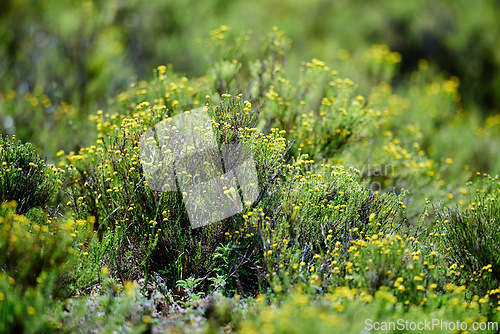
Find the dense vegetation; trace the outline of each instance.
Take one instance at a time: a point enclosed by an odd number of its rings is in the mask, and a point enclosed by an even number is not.
[[[236,1],[212,1],[202,6],[155,1],[145,6],[135,2],[7,1],[0,4],[0,69],[3,79],[0,88],[0,332],[221,332],[232,331],[261,333],[344,332],[360,333],[370,323],[402,320],[416,323],[438,319],[447,326],[480,323],[485,332],[496,332],[500,308],[500,203],[500,121],[498,96],[500,59],[495,49],[498,38],[498,3],[482,1],[471,11],[463,1],[365,4],[291,1],[248,4]],[[237,144],[252,153],[259,190],[256,202],[246,203],[241,214],[192,230],[181,190],[163,192],[147,183],[140,138],[157,124],[198,107],[210,114],[211,126],[219,148]],[[249,33],[246,25],[264,27],[263,22],[281,22],[291,38],[275,26]],[[375,14],[355,23],[349,17],[358,11]],[[349,24],[350,34],[333,33],[327,22],[338,28]],[[288,12],[301,13],[305,21],[296,26]],[[416,17],[424,12],[430,15],[425,27]],[[388,10],[388,19],[381,23],[380,10]],[[220,22],[235,23],[231,26],[212,27]]]

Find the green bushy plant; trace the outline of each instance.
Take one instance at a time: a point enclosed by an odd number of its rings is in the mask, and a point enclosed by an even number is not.
[[[84,291],[78,281],[84,274],[78,265],[78,257],[83,255],[77,251],[79,239],[76,235],[81,231],[77,227],[82,221],[76,222],[72,219],[53,219],[40,212],[31,214],[30,218],[15,213],[16,202],[0,204],[0,332],[5,333],[38,333],[69,332],[103,329],[115,330],[119,328],[127,328],[142,332],[151,321],[149,315],[151,310],[146,301],[140,300],[136,285],[126,281],[123,286],[116,285],[108,276],[107,268],[98,268],[101,275],[102,292],[93,285],[92,290]],[[86,292],[93,292],[94,303],[89,303],[89,296],[81,296]]]
[[[91,216],[94,222],[83,226],[81,232],[84,246],[81,251],[90,263],[95,263],[94,270],[105,264],[109,266],[113,274],[123,280],[145,276],[147,278],[151,271],[162,272],[172,287],[177,280],[184,280],[191,276],[201,277],[214,274],[215,267],[212,257],[218,246],[228,241],[227,232],[236,228],[243,221],[240,215],[196,229],[192,229],[179,190],[161,192],[147,184],[140,155],[140,139],[148,128],[154,128],[157,122],[168,119],[198,104],[203,92],[194,91],[192,96],[182,93],[179,89],[190,91],[200,83],[167,74],[167,67],[161,66],[157,69],[158,79],[148,84],[144,83],[121,96],[123,108],[113,115],[99,111],[94,118],[101,135],[96,144],[66,157],[69,165],[65,180],[68,187],[68,203],[77,219],[84,220]],[[225,94],[218,103],[209,99],[205,107],[212,118],[212,129],[219,145],[238,143],[247,147],[252,153],[255,163],[260,191],[256,201],[263,201],[269,195],[282,167],[286,144],[279,131],[267,136],[257,132],[253,126],[256,120],[250,103],[237,96]],[[247,265],[252,266],[253,261],[246,261]],[[89,253],[88,248],[95,250]],[[138,103],[137,96],[141,97]]]
[[[441,208],[437,210],[436,234],[442,237],[444,246],[451,250],[449,261],[461,270],[465,281],[470,282],[471,286],[480,293],[498,288],[500,284],[500,265],[498,261],[498,236],[500,232],[497,223],[500,212],[498,201],[500,193],[500,184],[498,176],[493,177],[486,174],[481,176],[477,176],[474,180],[469,182],[469,198],[468,205],[463,209]]]
[[[42,206],[48,203],[56,190],[55,186],[58,172],[56,168],[49,168],[36,152],[30,143],[22,143],[14,138],[10,139],[8,137],[4,138],[0,136],[0,202],[16,201],[17,205],[16,209],[18,214],[23,214],[29,211],[32,207]]]
[[[0,209],[0,329],[3,333],[34,332],[52,332],[59,327],[62,314],[62,300],[72,292],[72,252],[71,221],[53,220],[42,214],[34,215],[30,218],[16,214],[16,206],[15,202],[1,204]]]
[[[238,233],[231,236],[238,242],[259,236],[263,245],[263,255],[267,270],[266,276],[269,282],[281,285],[280,289],[292,283],[307,282],[311,279],[316,280],[325,287],[336,283],[332,275],[334,267],[345,272],[345,266],[350,259],[347,251],[352,243],[369,235],[380,233],[389,233],[407,229],[404,212],[405,207],[400,197],[393,194],[377,195],[359,185],[357,177],[340,166],[324,165],[311,169],[312,160],[308,160],[306,156],[302,156],[298,161],[288,166],[284,175],[285,179],[273,196],[274,205],[262,205],[243,216],[247,220]]]

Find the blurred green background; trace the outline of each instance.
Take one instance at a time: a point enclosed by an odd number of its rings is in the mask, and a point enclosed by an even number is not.
[[[500,1],[430,0],[403,1],[317,0],[307,1],[291,0],[251,1],[229,0],[190,1],[154,0],[149,1],[127,0],[80,1],[70,0],[1,0],[0,6],[0,133],[16,136],[23,141],[32,141],[42,155],[52,160],[58,150],[76,150],[93,139],[94,125],[87,120],[89,114],[107,106],[108,101],[131,83],[152,78],[152,69],[161,64],[172,63],[175,70],[190,76],[203,75],[208,65],[200,39],[204,39],[210,31],[225,23],[235,32],[244,33],[251,31],[254,36],[264,35],[277,25],[293,42],[287,66],[297,69],[301,62],[315,57],[325,61],[340,73],[360,83],[361,93],[368,93],[374,84],[366,73],[357,70],[356,60],[374,44],[385,44],[402,55],[402,60],[395,73],[387,79],[394,88],[404,85],[404,75],[415,70],[420,59],[427,59],[434,72],[460,78],[460,106],[483,121],[500,112]]]

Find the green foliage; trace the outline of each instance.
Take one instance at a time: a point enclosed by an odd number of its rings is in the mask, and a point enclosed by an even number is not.
[[[101,282],[104,287],[92,288],[103,296],[94,293],[95,299],[90,303],[88,297],[67,298],[72,294],[80,295],[77,279],[81,274],[77,265],[79,253],[75,251],[78,230],[74,226],[82,223],[69,219],[52,219],[41,213],[31,213],[30,218],[15,213],[15,203],[1,203],[0,214],[0,329],[2,333],[21,333],[85,332],[93,330],[114,330],[118,328],[127,328],[136,332],[143,332],[151,321],[149,316],[151,309],[146,301],[139,296],[136,286],[129,282],[121,286],[114,284],[107,274],[107,269],[98,268],[102,277]]]
[[[68,259],[68,255],[72,253],[69,247],[69,236],[64,229],[65,227],[59,222],[49,219],[42,222],[37,222],[27,218],[26,216],[14,214],[15,204],[2,203],[2,208],[0,209],[1,227],[0,243],[2,268],[4,273],[8,273],[17,283],[24,287],[35,286],[44,275],[48,275],[53,279],[54,274],[53,269],[58,275],[62,273],[59,268],[64,268]]]
[[[470,201],[464,210],[441,208],[437,214],[437,231],[442,233],[445,246],[449,248],[451,253],[449,261],[461,269],[464,279],[471,282],[471,286],[481,293],[500,286],[500,264],[498,256],[500,230],[497,223],[500,216],[500,208],[498,199],[500,194],[500,184],[498,176],[494,177],[483,175],[469,183],[470,193]]]
[[[62,303],[54,300],[49,294],[53,292],[51,284],[46,284],[42,282],[38,287],[27,287],[24,290],[19,284],[15,283],[13,278],[4,273],[0,273],[0,330],[4,333],[50,333],[55,331],[58,326],[58,321],[61,316]]]
[[[59,149],[77,150],[79,145],[92,144],[86,134],[93,130],[85,121],[87,116],[130,83],[132,76],[136,75],[138,80],[148,77],[150,69],[162,63],[171,62],[177,70],[193,76],[209,71],[230,74],[242,65],[232,63],[239,53],[212,53],[195,42],[209,31],[223,24],[230,26],[236,33],[252,30],[254,36],[262,36],[274,25],[278,25],[293,41],[293,53],[288,57],[290,68],[297,69],[303,60],[317,57],[334,66],[342,77],[346,76],[359,83],[365,96],[381,80],[404,88],[401,78],[415,69],[422,57],[440,72],[446,72],[461,78],[460,92],[468,109],[479,108],[477,115],[491,115],[498,111],[499,59],[495,52],[498,38],[498,9],[495,1],[481,1],[472,9],[467,1],[442,0],[438,3],[424,0],[401,4],[386,0],[379,0],[368,4],[361,2],[343,2],[335,3],[288,1],[261,1],[249,3],[241,0],[225,1],[214,0],[194,6],[188,2],[154,1],[147,4],[128,0],[117,4],[113,1],[55,1],[7,0],[1,4],[0,45],[0,74],[3,78],[0,88],[0,103],[4,112],[0,114],[0,132],[18,136],[24,142],[30,141],[51,159]],[[394,62],[390,67],[382,66],[380,61],[388,49],[399,53],[401,62]],[[227,46],[227,39],[218,38],[231,28],[213,30],[214,45]],[[216,66],[203,61],[203,54],[222,62]],[[232,90],[235,82],[221,82],[218,88]],[[252,54],[262,53],[262,46],[252,47]],[[267,69],[267,60],[261,57],[261,69]],[[292,73],[291,81],[297,81],[299,73]],[[375,56],[367,54],[370,49],[376,50]],[[342,33],[347,26],[350,33]]]
[[[107,278],[103,280],[103,285],[94,287],[92,295],[68,299],[64,305],[66,311],[61,320],[61,331],[67,333],[73,333],[78,332],[85,333],[97,331],[104,332],[112,332],[116,331],[132,333],[143,333],[151,329],[153,307],[147,298],[146,298],[139,293],[137,285],[127,281],[124,285],[117,285]]]
[[[268,331],[275,333],[296,333],[311,332],[316,333],[329,332],[358,333],[364,330],[384,329],[392,333],[416,330],[418,325],[432,333],[441,333],[457,327],[457,319],[466,326],[472,327],[472,322],[481,322],[485,332],[493,333],[497,330],[495,322],[497,318],[482,317],[478,309],[477,302],[474,307],[465,300],[463,292],[450,290],[447,294],[447,298],[436,307],[437,303],[423,307],[419,306],[404,307],[397,303],[397,299],[390,293],[383,289],[377,291],[373,296],[367,294],[362,289],[345,287],[336,287],[322,298],[316,298],[298,289],[287,295],[283,301],[277,305],[272,301],[268,304],[261,298],[251,312],[246,313],[237,328],[242,333],[257,333]],[[424,327],[424,321],[430,323],[434,319],[439,319],[439,323],[433,326]]]
[[[96,120],[100,135],[97,144],[65,157],[71,163],[65,176],[70,207],[77,220],[86,220],[90,216],[94,223],[83,225],[80,231],[81,241],[95,251],[83,250],[95,270],[106,264],[120,280],[148,277],[151,271],[163,271],[171,287],[178,280],[183,280],[191,276],[202,277],[216,269],[212,256],[221,243],[227,242],[226,231],[231,231],[241,224],[241,215],[197,229],[191,229],[180,191],[159,192],[150,187],[145,179],[140,156],[140,139],[145,130],[156,125],[153,120],[165,120],[188,108],[201,93],[197,92],[191,99],[179,93],[179,89],[192,90],[191,82],[174,77],[168,78],[165,67],[159,67],[158,79],[148,84],[144,83],[137,90],[139,96],[146,95],[138,104],[135,93],[124,95],[123,108],[113,115],[104,114],[100,111],[92,119]],[[224,95],[218,106],[209,101],[206,106],[212,117],[214,134],[219,145],[239,143],[251,149],[256,166],[260,192],[258,201],[264,201],[274,185],[280,172],[284,157],[285,143],[278,130],[267,136],[250,127],[257,122],[249,102],[242,100],[241,96]],[[159,98],[154,98],[162,89],[173,93],[161,93]],[[250,246],[249,253],[257,253]],[[170,100],[179,96],[179,100]],[[161,96],[168,96],[165,101]]]
[[[57,221],[42,215],[29,218],[15,213],[15,202],[1,204],[0,215],[0,331],[7,333],[31,332],[35,333],[44,332],[52,332],[59,325],[61,305],[61,299],[67,297],[71,291],[72,250],[70,246],[72,241],[68,230],[70,222]]]
[[[445,321],[498,321],[500,282],[496,220],[498,216],[499,177],[479,177],[474,172],[495,172],[500,165],[498,154],[500,118],[485,110],[495,105],[490,85],[481,95],[491,101],[475,101],[471,96],[477,91],[470,80],[480,78],[492,85],[498,78],[445,66],[447,57],[470,61],[480,68],[499,67],[488,48],[495,45],[491,28],[479,30],[473,13],[458,15],[465,3],[447,1],[430,8],[426,1],[394,5],[382,0],[361,6],[354,2],[332,4],[286,1],[269,3],[284,12],[239,2],[217,2],[217,15],[207,20],[207,11],[214,2],[199,5],[152,2],[146,7],[133,1],[93,3],[49,0],[35,4],[8,1],[0,5],[0,52],[7,61],[0,62],[0,72],[5,79],[0,85],[0,132],[36,140],[36,147],[58,157],[57,168],[42,161],[31,145],[0,136],[0,332],[69,332],[231,331],[246,332],[363,331],[365,318],[383,322],[398,318],[410,321],[439,318]],[[209,114],[217,147],[186,158],[186,164],[220,157],[226,171],[238,166],[224,150],[234,144],[255,163],[258,191],[256,202],[244,202],[242,213],[193,230],[181,189],[188,175],[177,175],[175,190],[158,188],[169,152],[159,145],[142,155],[141,139],[155,140],[161,134],[156,125],[199,107]],[[429,21],[436,33],[427,34],[414,18],[431,9],[455,19],[448,24],[464,34],[454,39],[434,20]],[[284,31],[291,31],[291,39],[275,26],[265,37],[263,31],[241,33],[252,12],[258,20],[284,18]],[[452,50],[443,58],[431,53],[408,53],[408,48],[422,44],[423,35],[437,38],[438,49]],[[176,32],[198,37],[220,19],[239,20],[232,28],[223,24],[198,45],[182,40]],[[348,12],[388,10],[386,23],[372,16],[354,24],[338,8]],[[343,28],[351,27],[357,38],[333,37],[321,18]],[[144,70],[154,66],[137,59],[155,59],[155,67],[165,56],[177,65],[158,65],[151,80],[141,80]],[[490,4],[478,8],[489,28],[498,26]],[[298,24],[289,22],[287,11],[316,19]],[[230,188],[222,193],[232,200],[243,198],[243,189]],[[202,47],[208,62],[191,61]],[[389,33],[385,29],[392,24],[408,28]],[[371,43],[383,35],[388,45]],[[213,171],[203,170],[205,179],[216,177]],[[172,19],[167,28],[163,24],[165,15]],[[298,54],[291,41],[306,52]],[[179,69],[191,72],[188,79]],[[235,12],[249,13],[244,19]]]
[[[51,198],[55,193],[55,185],[58,171],[54,168],[48,168],[36,152],[30,143],[23,144],[18,140],[6,138],[5,139],[0,136],[0,202],[16,201],[17,205],[16,209],[18,214],[23,214],[29,211],[32,207],[42,206],[48,203]]]
[[[396,195],[376,195],[363,188],[355,181],[356,177],[344,170],[328,165],[323,173],[318,169],[312,171],[309,167],[312,161],[302,158],[293,165],[289,165],[285,174],[286,180],[281,186],[283,191],[277,191],[274,195],[273,201],[280,204],[262,206],[246,214],[247,222],[238,235],[234,236],[236,240],[260,236],[263,245],[269,280],[283,282],[283,286],[296,282],[306,282],[310,277],[321,278],[326,286],[336,284],[329,279],[336,262],[343,269],[349,258],[346,251],[351,243],[380,231],[387,233],[405,228],[403,204]],[[344,251],[337,252],[340,248]]]
[[[258,57],[251,50],[252,41],[244,35],[233,38],[231,29],[223,26],[211,33],[206,47],[213,66],[205,77],[190,80],[175,73],[171,66],[157,66],[153,80],[139,82],[113,100],[106,112],[100,111],[88,118],[96,123],[98,137],[95,144],[64,156],[59,164],[67,166],[64,180],[69,210],[74,215],[78,258],[76,288],[85,290],[103,281],[102,267],[120,281],[141,280],[146,290],[152,284],[174,292],[183,310],[179,317],[210,328],[225,326],[262,326],[261,320],[226,310],[199,311],[213,296],[221,294],[250,296],[267,290],[270,300],[280,300],[286,304],[299,288],[308,296],[323,295],[326,301],[331,294],[353,291],[353,301],[367,303],[367,318],[371,313],[381,314],[388,303],[406,318],[419,317],[420,309],[439,313],[450,307],[450,299],[458,301],[478,317],[483,315],[494,316],[497,280],[484,281],[484,290],[467,284],[468,270],[456,263],[448,241],[433,232],[429,243],[424,228],[430,215],[428,204],[442,196],[450,203],[456,191],[442,186],[455,175],[461,175],[453,166],[452,158],[437,163],[425,151],[443,152],[422,140],[432,135],[433,129],[453,116],[457,84],[453,78],[422,88],[423,82],[416,81],[411,91],[426,90],[415,105],[393,92],[388,84],[379,83],[366,98],[358,95],[359,87],[349,79],[342,79],[323,62],[316,59],[302,65],[300,81],[294,84],[284,66],[289,42],[280,31],[274,30],[260,46],[265,53]],[[249,148],[253,154],[260,189],[258,200],[239,214],[225,220],[192,230],[180,191],[160,192],[149,186],[140,156],[140,137],[157,124],[188,110],[203,106],[209,114],[218,145],[239,144]],[[401,59],[399,55],[383,47],[374,47],[365,54],[365,64],[375,81],[391,75]],[[448,113],[432,119],[414,117],[416,125],[405,126],[399,106],[422,109],[427,105],[446,109]],[[351,309],[344,297],[332,298],[337,312]],[[366,165],[341,165],[344,160],[367,161]],[[484,263],[481,278],[491,267]],[[347,317],[352,317],[355,311],[347,311]]]

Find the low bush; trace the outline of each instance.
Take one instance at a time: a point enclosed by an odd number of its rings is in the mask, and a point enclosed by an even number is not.
[[[36,152],[30,143],[22,143],[14,138],[10,139],[8,137],[4,138],[0,137],[0,202],[17,201],[16,209],[18,214],[23,214],[29,211],[32,207],[42,206],[48,203],[56,191],[56,183],[58,171],[56,168],[49,168]]]
[[[72,260],[73,252],[71,246],[71,221],[57,221],[39,213],[35,219],[16,214],[16,202],[3,203],[0,207],[0,331],[5,333],[34,332],[44,332],[57,327],[62,311],[61,301],[69,296],[71,292]]]
[[[95,119],[102,134],[96,145],[66,156],[70,164],[65,180],[68,187],[68,205],[75,214],[75,219],[87,219],[92,216],[93,224],[84,226],[80,235],[87,235],[84,243],[98,252],[91,256],[98,264],[96,268],[106,264],[116,276],[123,280],[147,276],[151,270],[163,272],[171,287],[177,281],[191,276],[202,277],[208,275],[215,269],[213,255],[218,247],[228,241],[226,234],[242,223],[241,214],[195,230],[191,228],[188,215],[179,189],[163,192],[149,186],[145,178],[144,168],[141,162],[140,141],[147,124],[154,126],[152,119],[167,120],[179,113],[169,109],[160,100],[153,105],[146,101],[136,104],[135,97],[127,104],[134,112],[124,109],[121,114],[110,115],[99,112]],[[254,132],[252,114],[248,101],[243,101],[241,97],[226,95],[218,105],[207,104],[206,108],[212,116],[214,134],[219,145],[237,143],[250,147],[255,162],[260,192],[256,201],[265,201],[277,180],[286,149],[285,143],[278,131],[266,136]],[[167,88],[173,83],[161,80],[151,83],[151,89]]]
[[[492,177],[486,174],[478,177],[473,181],[469,182],[469,202],[465,209],[439,208],[437,215],[437,235],[441,236],[445,247],[450,250],[449,262],[461,270],[463,282],[468,282],[477,293],[485,293],[500,286],[500,264],[498,256],[500,230],[498,224],[498,219],[500,215],[499,197],[500,193],[500,182],[498,176]]]

